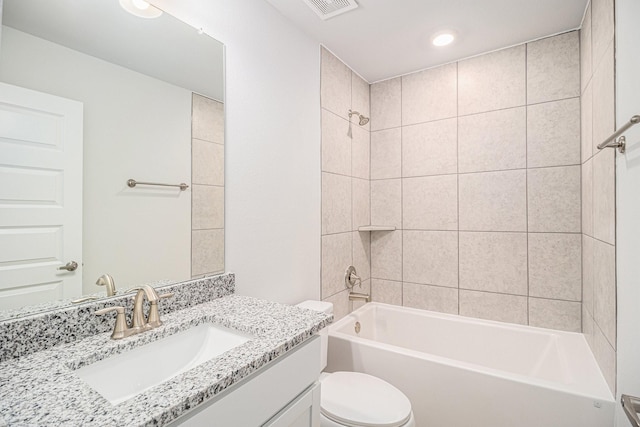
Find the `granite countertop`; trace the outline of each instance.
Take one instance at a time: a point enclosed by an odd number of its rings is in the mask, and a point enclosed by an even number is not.
[[[101,333],[70,344],[66,344],[0,363],[0,425],[17,426],[31,425],[124,426],[150,426],[165,425],[195,406],[216,395],[306,340],[331,322],[331,318],[324,314],[249,297],[231,295],[162,316],[164,325],[153,330],[120,340],[110,340],[110,333]],[[211,322],[254,335],[254,339],[115,406],[110,403],[76,376],[73,371],[81,367],[205,322]]]

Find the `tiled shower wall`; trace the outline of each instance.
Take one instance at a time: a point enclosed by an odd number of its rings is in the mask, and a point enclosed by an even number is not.
[[[224,272],[224,103],[193,93],[192,104],[192,223],[191,274],[193,278]]]
[[[616,329],[615,216],[615,151],[611,149],[598,150],[596,146],[615,131],[614,52],[614,0],[593,0],[589,5],[583,22],[581,36],[582,144],[582,201],[583,277],[583,296],[582,317],[583,331],[611,389],[615,392],[616,360]]]
[[[377,301],[474,317],[581,332],[581,268],[580,59],[579,33],[574,31],[371,85],[371,224],[396,226],[396,232],[371,232],[371,257],[372,297]]]
[[[322,189],[322,238],[321,299],[334,303],[334,312],[337,319],[352,309],[344,283],[345,269],[353,264],[363,281],[362,289],[356,288],[358,292],[370,292],[370,241],[368,232],[357,232],[358,226],[370,224],[370,187],[369,176],[370,154],[369,148],[370,140],[369,124],[359,127],[357,115],[351,120],[352,137],[347,136],[349,128],[349,109],[355,110],[369,118],[369,84],[362,79],[327,50],[322,47],[321,51]]]

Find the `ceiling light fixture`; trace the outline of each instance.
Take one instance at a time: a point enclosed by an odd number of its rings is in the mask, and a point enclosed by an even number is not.
[[[156,18],[162,15],[162,11],[144,0],[119,0],[120,6],[128,12],[138,17],[145,18],[149,19]]]
[[[451,32],[442,32],[435,35],[434,35],[432,39],[432,43],[434,46],[441,47],[451,44],[454,41],[455,37],[453,33]]]

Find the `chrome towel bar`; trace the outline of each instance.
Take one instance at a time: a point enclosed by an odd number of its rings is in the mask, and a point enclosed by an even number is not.
[[[620,153],[625,153],[626,149],[626,138],[620,135],[627,131],[631,127],[639,123],[640,123],[640,115],[634,115],[629,121],[610,136],[604,141],[597,146],[598,149],[611,148],[618,148]]]
[[[145,182],[137,181],[133,179],[129,179],[128,181],[127,179],[127,185],[132,188],[136,187],[138,185],[160,186],[167,187],[175,187],[180,188],[181,191],[184,191],[190,187],[186,183],[174,184],[155,183],[151,182]]]

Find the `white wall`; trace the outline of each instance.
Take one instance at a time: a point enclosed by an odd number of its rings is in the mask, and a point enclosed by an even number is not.
[[[226,191],[225,242],[226,270],[237,273],[237,293],[290,303],[309,298],[319,298],[320,282],[320,88],[319,43],[309,38],[263,0],[152,0],[154,4],[226,44]]]
[[[640,195],[640,126],[636,126],[626,133],[628,148],[627,155],[617,155],[617,227],[618,341],[617,356],[618,370],[617,379],[618,401],[620,394],[629,394],[640,397]],[[616,121],[619,128],[632,116],[640,113],[640,56],[637,51],[640,40],[640,2],[636,0],[616,0]],[[617,427],[629,427],[629,422],[618,404]]]
[[[163,279],[184,280],[190,278],[191,216],[191,193],[143,188],[130,189],[125,185],[127,178],[165,182],[190,182],[191,173],[191,92],[13,29],[3,26],[1,81],[83,102],[84,106],[83,273],[84,294],[100,291],[94,284],[99,275],[109,272],[114,278],[118,288],[127,288],[137,284]]]

